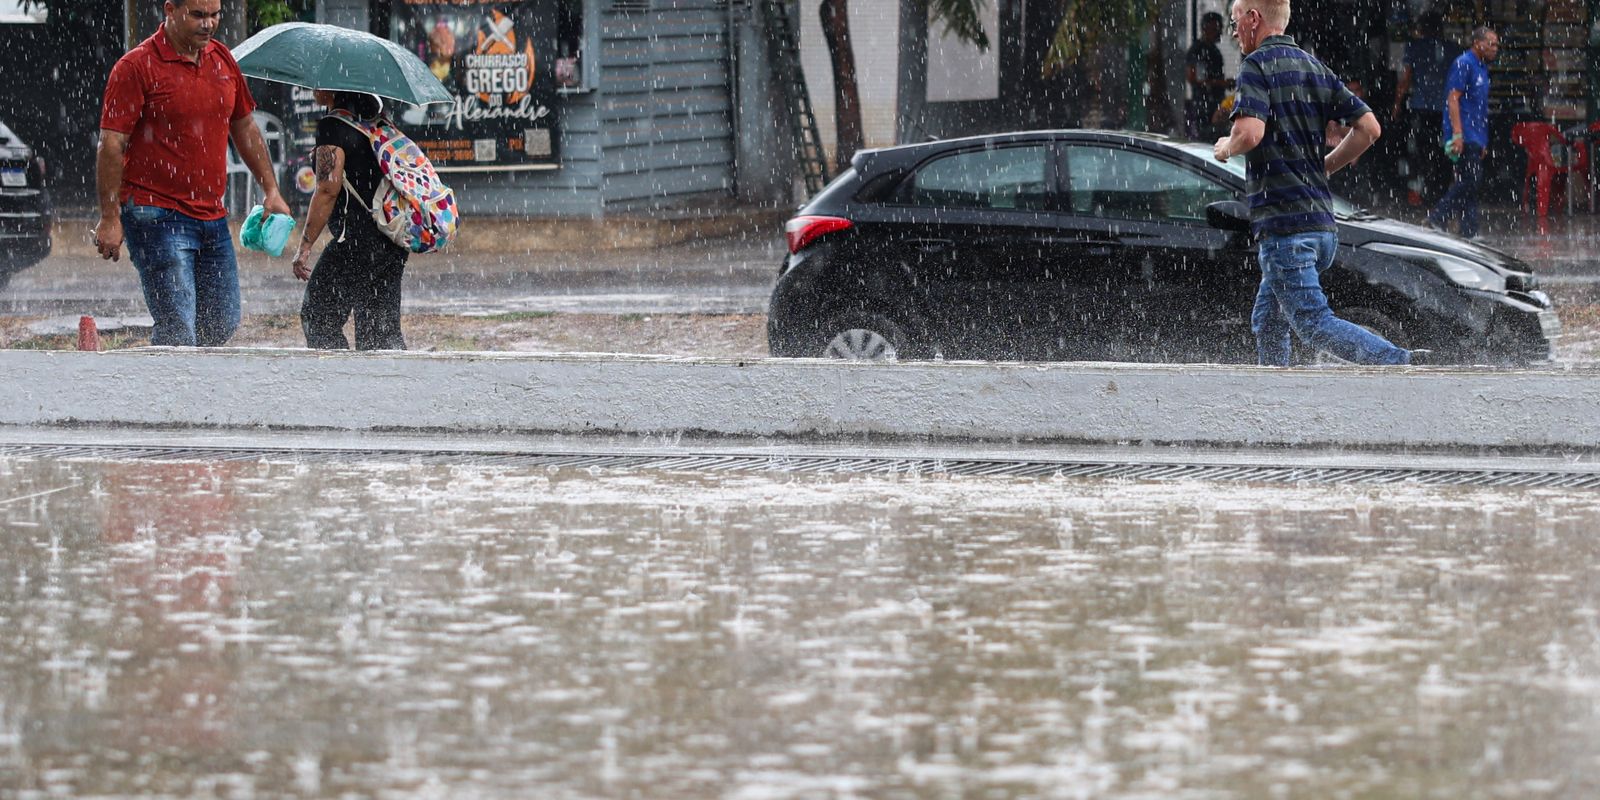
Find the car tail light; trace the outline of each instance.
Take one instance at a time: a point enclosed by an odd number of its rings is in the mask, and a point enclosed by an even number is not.
[[[44,184],[48,176],[46,160],[41,156],[34,158],[33,163],[40,185]]]
[[[805,215],[790,219],[785,226],[788,248],[791,254],[797,253],[818,238],[826,234],[850,228],[853,224],[850,220],[838,217]]]

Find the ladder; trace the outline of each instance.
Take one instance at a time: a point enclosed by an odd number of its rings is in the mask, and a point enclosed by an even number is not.
[[[784,0],[759,0],[766,29],[773,77],[782,94],[796,151],[795,155],[803,176],[808,195],[814,195],[824,189],[829,177],[829,168],[801,64],[796,32],[790,22],[789,3]]]

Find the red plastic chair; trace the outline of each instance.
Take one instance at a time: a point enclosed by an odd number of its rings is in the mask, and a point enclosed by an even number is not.
[[[1558,127],[1552,123],[1541,121],[1529,121],[1514,124],[1511,131],[1511,141],[1525,150],[1528,156],[1523,189],[1523,209],[1527,210],[1529,180],[1536,180],[1538,218],[1543,219],[1548,217],[1552,183],[1557,175],[1566,175],[1573,165],[1558,168],[1553,158],[1550,145],[1552,140],[1569,144]]]

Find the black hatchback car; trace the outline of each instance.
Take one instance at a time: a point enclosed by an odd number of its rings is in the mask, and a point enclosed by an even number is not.
[[[787,223],[789,251],[770,299],[768,326],[771,354],[790,357],[999,359],[1255,363],[1249,315],[1260,278],[1247,218],[1243,158],[1217,164],[1208,145],[1122,132],[1072,130],[1017,133],[932,142],[858,153],[846,170]],[[1338,200],[1340,249],[1322,282],[1334,312],[1409,348],[1432,348],[1444,362],[1521,365],[1550,359],[1560,324],[1528,265],[1495,249],[1378,216]],[[1325,354],[1302,352],[1300,361],[1324,360]]]
[[[0,121],[0,288],[4,287],[12,275],[36,263],[49,255],[52,245],[52,209],[50,195],[45,185],[46,169],[45,161]]]

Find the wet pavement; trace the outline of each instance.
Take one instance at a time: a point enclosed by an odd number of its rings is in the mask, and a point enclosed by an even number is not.
[[[486,314],[514,312],[672,313],[764,313],[773,281],[786,253],[780,230],[769,236],[741,236],[697,241],[653,249],[592,252],[532,252],[519,256],[460,253],[413,257],[405,277],[404,306],[406,313]],[[145,310],[136,274],[126,258],[116,264],[92,257],[56,256],[14,277],[9,286],[0,289],[0,315],[141,316]],[[1543,226],[1512,209],[1489,209],[1486,242],[1528,260],[1545,283],[1572,292],[1600,291],[1600,216],[1551,216]],[[305,286],[290,275],[287,258],[271,259],[256,253],[240,253],[241,290],[246,313],[298,313]],[[1420,211],[1390,209],[1401,219],[1420,219]]]
[[[713,239],[648,250],[621,250],[590,253],[540,251],[523,256],[456,254],[415,256],[408,262],[403,289],[405,313],[483,314],[520,312],[657,313],[764,313],[773,281],[786,253],[781,236]],[[14,276],[0,291],[0,315],[91,315],[110,317],[145,314],[145,306],[137,275],[126,256],[116,263],[90,256],[54,256]],[[299,313],[305,284],[291,276],[288,259],[241,252],[239,266],[243,309],[246,314]]]
[[[1600,790],[1600,626],[1594,574],[1600,567],[1600,492],[1106,481],[1077,479],[712,473],[402,464],[0,459],[0,687],[0,795],[782,798],[793,797],[1583,797]]]

